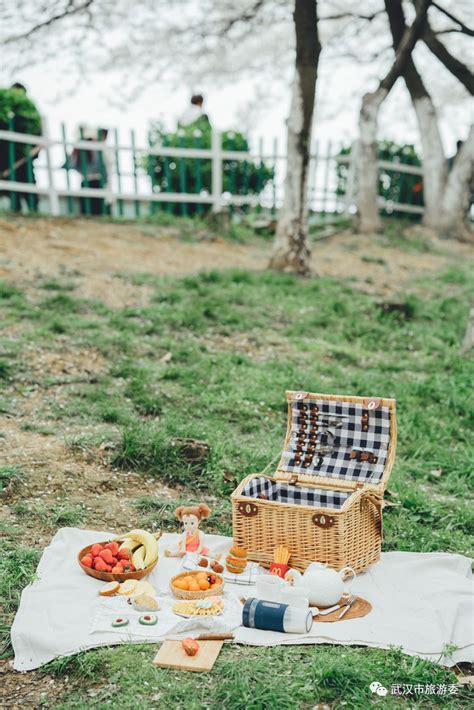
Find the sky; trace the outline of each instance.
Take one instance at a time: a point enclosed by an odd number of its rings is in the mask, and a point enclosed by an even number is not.
[[[190,95],[197,91],[204,94],[206,110],[215,126],[221,129],[238,128],[246,130],[256,151],[261,138],[266,153],[273,151],[274,139],[278,140],[279,150],[285,150],[285,123],[289,108],[291,68],[281,80],[266,83],[264,78],[252,79],[244,77],[217,84],[210,79],[172,84],[156,81],[130,102],[124,102],[118,107],[113,87],[117,78],[110,74],[91,73],[82,81],[63,69],[59,62],[25,68],[15,75],[0,73],[0,82],[5,85],[14,80],[24,82],[41,113],[47,117],[52,133],[59,135],[60,123],[64,120],[70,139],[74,136],[80,123],[118,127],[122,139],[128,140],[130,129],[135,129],[139,142],[146,142],[146,133],[149,122],[160,118],[170,129],[174,127],[178,118],[188,106]],[[361,66],[349,61],[325,62],[323,53],[318,77],[316,109],[313,127],[313,139],[324,145],[330,141],[334,144],[348,144],[357,137],[357,120],[362,94],[375,85],[380,66]],[[443,67],[434,67],[431,60],[431,72],[436,71],[434,93],[441,116],[441,129],[447,152],[453,152],[457,140],[466,133],[472,116],[468,103]],[[416,120],[403,81],[399,80],[383,106],[380,118],[379,137],[419,145]]]

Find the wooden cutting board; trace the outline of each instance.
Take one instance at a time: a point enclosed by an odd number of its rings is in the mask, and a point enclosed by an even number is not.
[[[198,652],[195,656],[188,656],[185,652],[180,641],[170,640],[165,640],[161,646],[153,661],[154,664],[160,667],[182,670],[200,672],[205,672],[211,670],[223,645],[224,640],[208,640],[198,641],[200,648]]]
[[[343,609],[341,608],[327,615],[318,615],[313,617],[314,622],[320,623],[321,622],[334,622],[354,619],[363,617],[368,614],[369,614],[372,609],[372,605],[366,600],[361,597],[357,596],[354,603],[344,615],[341,619],[338,618]],[[343,603],[343,598],[338,603]]]

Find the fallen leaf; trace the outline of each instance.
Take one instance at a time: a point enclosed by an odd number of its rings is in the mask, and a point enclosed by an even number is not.
[[[383,500],[383,504],[382,506],[385,510],[385,508],[400,507],[402,503],[398,502],[394,502],[386,500]]]
[[[440,468],[436,469],[432,469],[430,472],[430,475],[437,478],[440,478],[443,472],[444,471]]]
[[[458,679],[458,684],[463,685],[474,686],[474,675],[468,675],[464,676],[458,676],[457,681]]]
[[[172,353],[171,352],[167,352],[160,358],[159,362],[163,363],[167,363],[171,361],[172,357]]]

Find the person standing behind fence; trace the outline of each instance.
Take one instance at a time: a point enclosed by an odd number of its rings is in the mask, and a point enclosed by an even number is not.
[[[204,98],[202,94],[194,94],[191,98],[190,105],[183,114],[178,121],[178,126],[186,127],[198,121],[204,120],[208,123],[210,123],[208,115],[204,111],[203,105],[204,103]]]
[[[68,166],[80,173],[82,177],[81,188],[104,189],[108,191],[111,172],[111,164],[108,150],[74,148],[68,162]],[[106,199],[99,197],[80,197],[80,210],[83,215],[95,215],[110,214],[110,198]],[[106,142],[109,129],[101,128],[80,127],[80,139],[84,141],[99,142]]]
[[[26,88],[23,84],[16,82],[2,95],[2,102],[9,110],[9,116],[5,118],[0,118],[0,127],[7,130],[12,130],[19,133],[32,133],[36,135],[41,135],[41,117],[35,105],[28,95]],[[33,163],[37,158],[41,149],[40,145],[28,145],[24,143],[13,142],[13,153],[8,141],[0,141],[0,179],[30,184],[36,187],[36,177]],[[17,192],[9,192],[11,210],[18,212],[22,212],[22,201],[25,200],[30,211],[38,211],[38,197],[37,193]]]

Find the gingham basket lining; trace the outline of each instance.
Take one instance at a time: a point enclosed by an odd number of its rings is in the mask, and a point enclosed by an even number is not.
[[[390,409],[385,406],[369,411],[369,428],[367,432],[362,431],[361,421],[362,413],[368,409],[362,404],[340,401],[304,398],[298,401],[291,401],[291,416],[290,435],[278,467],[284,473],[311,475],[366,483],[370,482],[378,483],[383,476],[390,438]],[[318,454],[314,458],[312,464],[308,467],[295,463],[295,455],[296,433],[302,428],[298,420],[299,413],[305,411],[304,407],[311,409],[311,405],[318,407],[318,417],[321,422],[326,416],[343,422],[341,428],[328,427],[334,434],[334,451],[323,455],[323,462],[318,466]],[[372,452],[378,457],[377,463],[362,462],[349,458],[353,449]],[[324,446],[331,443],[331,438],[323,434],[318,437],[318,443]],[[310,428],[308,424],[305,428],[307,434]]]
[[[261,498],[263,495],[267,501],[274,502],[309,506],[319,508],[325,508],[340,509],[347,499],[352,495],[352,491],[346,491],[328,490],[313,488],[308,488],[289,484],[273,479],[262,477],[252,478],[242,491],[241,495],[252,498]]]

